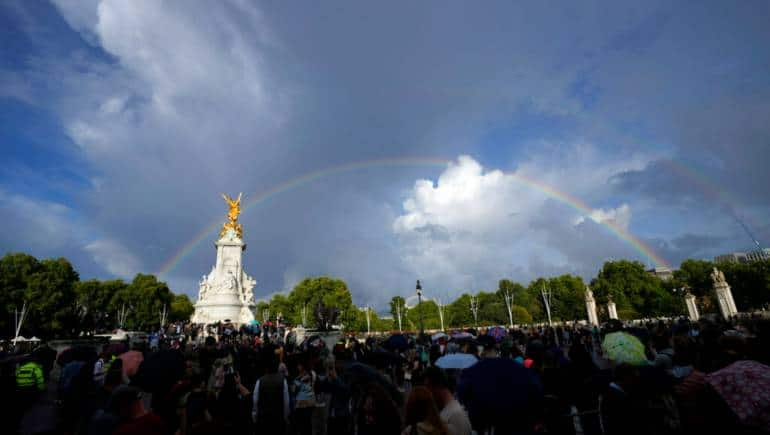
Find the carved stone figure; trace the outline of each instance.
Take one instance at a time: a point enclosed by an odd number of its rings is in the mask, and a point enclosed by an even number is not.
[[[335,307],[328,307],[323,304],[321,300],[317,304],[314,312],[316,324],[316,329],[320,331],[330,331],[335,323],[336,325],[339,314],[339,309]]]
[[[713,268],[713,270],[711,274],[711,278],[714,284],[715,285],[724,283],[726,284],[724,273],[716,268]]]

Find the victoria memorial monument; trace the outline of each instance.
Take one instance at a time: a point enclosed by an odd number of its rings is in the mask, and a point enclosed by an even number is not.
[[[215,242],[216,252],[216,262],[209,274],[203,276],[199,284],[199,293],[192,319],[192,323],[203,324],[208,324],[227,321],[240,324],[246,324],[254,320],[253,310],[256,306],[253,294],[256,281],[243,270],[242,255],[246,247],[243,238],[242,226],[237,222],[240,211],[241,194],[235,199],[223,194],[225,200],[229,205],[228,221],[224,223],[219,235],[219,239]]]

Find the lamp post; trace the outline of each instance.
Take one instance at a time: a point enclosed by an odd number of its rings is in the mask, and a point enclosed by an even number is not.
[[[421,307],[422,301],[422,288],[419,280],[417,280],[416,286],[416,290],[418,298],[419,315],[420,327],[420,335],[423,336],[424,334],[424,330],[423,311]]]

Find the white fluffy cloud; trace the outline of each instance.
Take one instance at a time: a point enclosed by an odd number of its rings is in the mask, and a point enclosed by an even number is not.
[[[631,249],[615,239],[598,225],[610,221],[626,230],[630,225],[631,207],[625,203],[613,208],[597,208],[586,214],[582,214],[521,182],[518,172],[507,173],[482,167],[480,163],[468,156],[460,156],[435,181],[417,180],[403,203],[403,213],[393,221],[393,230],[400,240],[403,250],[402,261],[418,275],[451,292],[495,286],[496,279],[507,276],[524,281],[539,274],[569,272],[590,275],[603,259],[621,255],[633,256]],[[561,170],[574,171],[564,177],[577,176],[582,167],[560,165]],[[542,166],[538,171],[546,177],[551,174]],[[603,166],[595,169],[602,172],[609,170]],[[531,171],[535,167],[530,163],[527,167]]]
[[[588,214],[588,218],[597,223],[602,223],[609,222],[616,225],[622,229],[627,230],[631,219],[631,210],[628,204],[625,203],[616,208],[601,209],[594,209]],[[585,221],[585,217],[581,215],[575,221],[575,225],[579,225]]]

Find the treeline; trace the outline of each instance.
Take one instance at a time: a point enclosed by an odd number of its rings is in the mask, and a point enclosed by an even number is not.
[[[28,337],[33,335],[42,338],[69,337],[107,331],[120,327],[131,330],[149,330],[159,328],[161,313],[165,307],[168,321],[187,320],[193,312],[192,303],[185,294],[173,294],[166,284],[152,275],[137,274],[131,282],[120,280],[91,280],[81,281],[77,272],[69,261],[63,258],[40,260],[24,253],[10,253],[0,259],[0,337],[7,338],[15,336],[15,313],[21,311],[26,304],[26,313],[20,334]]]
[[[539,278],[524,285],[509,279],[501,279],[495,291],[465,292],[452,301],[443,301],[443,328],[509,324],[509,318],[505,297],[511,294],[513,323],[518,324],[548,321],[542,290],[550,294],[551,317],[555,321],[570,321],[586,319],[585,302],[586,284],[593,291],[600,320],[608,320],[606,306],[611,297],[616,304],[619,318],[626,319],[687,315],[683,297],[689,292],[696,296],[701,314],[719,313],[710,275],[715,263],[701,260],[685,260],[670,280],[664,280],[649,274],[642,263],[622,260],[606,262],[595,278],[587,283],[580,277],[568,274],[550,278]],[[287,295],[275,294],[270,301],[259,303],[257,316],[260,320],[265,312],[273,321],[280,312],[284,320],[292,324],[303,324],[303,306],[305,311],[305,323],[313,325],[313,310],[319,299],[328,305],[339,307],[341,313],[340,320],[348,330],[367,331],[366,309],[354,306],[348,288],[342,280],[325,277],[305,279]],[[750,263],[715,265],[723,272],[732,289],[739,311],[766,309],[770,303],[770,260]],[[397,330],[400,311],[403,330],[419,330],[421,312],[425,329],[440,329],[442,322],[439,306],[430,296],[447,292],[435,291],[426,292],[422,305],[413,304],[407,309],[405,301],[413,295],[407,294],[393,297],[390,302],[390,318],[381,319],[373,307],[369,317],[371,330]],[[471,297],[475,297],[478,309],[476,321],[471,310]]]

